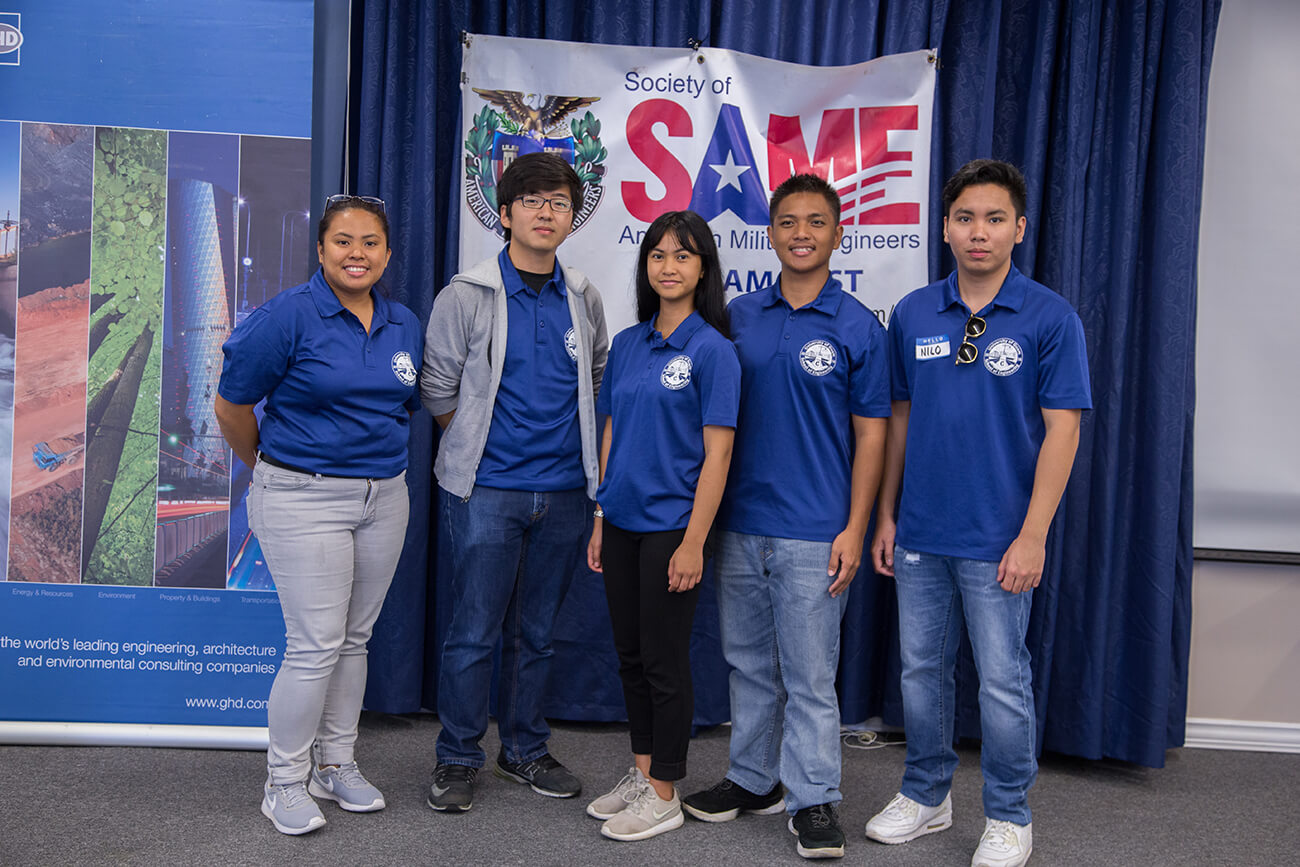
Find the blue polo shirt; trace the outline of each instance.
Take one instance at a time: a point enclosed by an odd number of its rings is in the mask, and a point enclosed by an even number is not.
[[[217,392],[231,403],[245,405],[267,400],[259,431],[259,449],[281,462],[313,472],[353,477],[386,478],[398,475],[407,465],[409,413],[420,408],[417,381],[423,355],[423,332],[415,315],[403,306],[372,292],[374,311],[369,333],[342,305],[318,270],[308,283],[282,292],[256,309],[234,331],[223,346],[224,362]]]
[[[597,405],[598,413],[611,416],[613,423],[611,447],[597,499],[609,520],[620,528],[636,534],[686,529],[693,509],[695,492],[704,459],[703,426],[735,427],[740,396],[740,365],[734,345],[694,312],[665,339],[655,328],[657,318],[623,329],[613,340]]]
[[[587,485],[581,454],[581,434],[578,413],[578,379],[576,339],[562,270],[557,260],[551,279],[537,292],[526,286],[510,259],[504,247],[498,258],[507,299],[507,343],[503,368],[488,435],[476,475],[476,484],[491,488],[537,492],[569,490]]]
[[[1084,335],[1080,318],[1064,298],[1021,274],[1014,264],[994,300],[977,313],[988,323],[983,335],[972,340],[980,354],[972,364],[954,363],[970,312],[959,296],[956,274],[911,293],[895,306],[888,333],[893,359],[892,399],[911,402],[896,541],[903,547],[936,555],[999,561],[1021,529],[1029,503],[1039,450],[1046,432],[1041,409],[1089,409],[1091,401]]]
[[[780,293],[779,285],[734,299],[729,306],[732,330],[742,367],[742,398],[728,486],[720,515],[720,526],[734,532],[813,541],[832,541],[846,526],[849,515],[854,440],[851,416],[886,417],[890,414],[888,357],[884,330],[873,313],[843,293],[837,280],[830,278],[812,303],[794,310]]]

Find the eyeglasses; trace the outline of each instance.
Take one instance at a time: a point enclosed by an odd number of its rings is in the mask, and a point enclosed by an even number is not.
[[[978,358],[979,348],[970,341],[979,337],[985,332],[987,326],[985,320],[975,314],[971,314],[965,325],[964,332],[965,336],[956,353],[955,363],[959,365],[972,363]]]
[[[327,197],[325,201],[326,209],[336,205],[343,206],[353,202],[361,202],[378,206],[386,215],[386,204],[384,200],[376,197],[345,194],[336,194]]]
[[[536,210],[541,209],[543,205],[549,203],[553,212],[558,213],[570,213],[574,207],[572,201],[567,198],[559,197],[545,197],[534,195],[517,196],[514,201],[520,201],[525,208]]]

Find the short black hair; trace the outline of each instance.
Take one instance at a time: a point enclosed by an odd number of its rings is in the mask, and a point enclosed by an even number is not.
[[[562,187],[569,187],[575,217],[583,202],[583,183],[572,166],[557,154],[550,152],[534,152],[516,157],[505,170],[497,185],[498,217],[502,208],[506,208],[508,215],[510,206],[518,197],[545,192]],[[510,229],[504,228],[505,241],[510,242]]]
[[[1005,189],[1011,198],[1018,219],[1025,216],[1027,193],[1026,183],[1023,175],[1017,167],[1005,161],[989,159],[976,159],[967,163],[949,178],[942,189],[942,200],[945,218],[949,215],[953,204],[967,187],[979,185],[994,185]]]
[[[318,224],[318,244],[323,244],[325,237],[334,218],[343,211],[352,209],[364,211],[373,214],[379,221],[383,231],[386,247],[389,246],[390,228],[383,204],[369,202],[357,197],[352,197],[345,199],[339,199],[328,204],[323,213]]]
[[[842,206],[841,200],[836,190],[827,180],[811,173],[802,173],[793,175],[780,184],[772,194],[769,209],[769,223],[774,222],[778,208],[785,198],[795,194],[810,193],[823,196],[830,207],[835,224],[839,225]]]
[[[707,222],[693,210],[665,212],[650,224],[642,239],[639,251],[635,279],[638,322],[647,322],[660,310],[660,300],[649,281],[647,264],[649,256],[665,235],[672,233],[685,250],[701,257],[702,267],[700,278],[694,290],[694,307],[706,322],[725,337],[730,338],[729,319],[725,303],[725,291],[719,254],[714,236]]]

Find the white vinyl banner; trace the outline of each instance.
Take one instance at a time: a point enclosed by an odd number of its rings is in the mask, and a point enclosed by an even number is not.
[[[830,266],[846,290],[886,322],[896,300],[926,282],[931,119],[935,77],[935,53],[922,50],[843,67],[807,67],[724,50],[631,47],[470,35],[464,45],[462,122],[463,130],[460,261],[462,269],[501,251],[502,238],[495,184],[514,156],[540,150],[556,151],[572,163],[585,183],[584,200],[574,216],[574,231],[559,251],[560,261],[586,272],[603,296],[611,335],[635,321],[633,278],[638,244],[647,225],[665,211],[691,208],[711,223],[721,254],[729,298],[774,284],[780,267],[767,239],[769,193],[794,173],[811,172],[829,179],[842,197],[843,241]]]

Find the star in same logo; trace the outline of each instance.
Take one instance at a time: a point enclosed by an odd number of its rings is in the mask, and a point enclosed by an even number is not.
[[[752,167],[747,165],[737,165],[734,160],[734,155],[729,149],[726,160],[723,164],[711,164],[710,167],[719,175],[719,181],[715,191],[720,191],[726,186],[732,186],[738,191],[742,191],[740,176]]]

